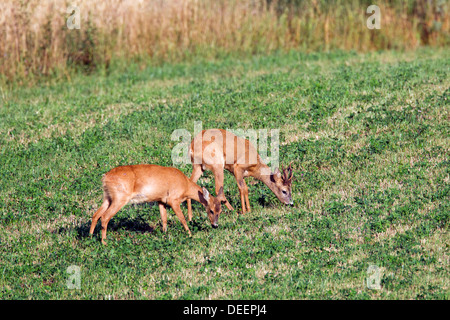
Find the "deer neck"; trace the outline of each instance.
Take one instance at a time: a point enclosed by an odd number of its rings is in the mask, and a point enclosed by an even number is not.
[[[189,180],[189,189],[187,197],[190,199],[194,200],[203,204],[204,205],[205,205],[200,199],[199,193],[202,194],[203,194],[202,188],[193,182]]]
[[[275,192],[277,189],[275,184],[271,179],[271,169],[266,164],[262,163],[260,163],[257,170],[256,169],[252,175],[252,176],[257,179],[263,182],[270,190],[276,194]],[[262,174],[264,173],[270,173],[268,174]]]

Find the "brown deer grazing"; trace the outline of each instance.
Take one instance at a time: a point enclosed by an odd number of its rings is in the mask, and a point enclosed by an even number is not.
[[[167,232],[167,215],[165,204],[170,205],[187,232],[191,235],[184,216],[180,208],[180,204],[187,199],[193,199],[201,203],[205,208],[212,227],[216,228],[218,225],[218,219],[221,212],[221,203],[204,188],[200,187],[189,179],[179,170],[175,168],[148,164],[121,166],[112,169],[103,176],[102,180],[104,193],[102,206],[93,214],[90,230],[90,234],[92,235],[99,218],[101,218],[102,234],[102,243],[105,244],[106,234],[108,222],[122,207],[128,203],[139,203],[155,201],[159,202],[159,206],[163,228],[163,232]],[[222,188],[218,193],[220,197],[223,192]]]
[[[190,155],[193,166],[193,170],[190,180],[195,183],[206,169],[211,170],[215,177],[215,185],[217,197],[223,204],[224,202],[229,210],[234,209],[226,199],[223,192],[224,168],[234,175],[239,189],[242,207],[242,213],[250,212],[250,207],[248,195],[248,188],[244,180],[245,177],[251,176],[263,182],[277,197],[284,204],[293,204],[291,193],[291,184],[293,176],[292,165],[280,172],[278,168],[272,173],[270,169],[262,160],[256,150],[249,141],[237,136],[232,133],[222,129],[209,129],[201,131],[192,141],[190,147]],[[188,216],[189,222],[192,218],[192,214],[191,203],[188,199]],[[219,190],[223,190],[219,195]]]

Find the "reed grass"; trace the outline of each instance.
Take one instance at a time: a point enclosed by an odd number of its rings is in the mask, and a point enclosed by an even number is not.
[[[363,51],[390,49],[411,50],[423,45],[436,46],[445,46],[449,44],[449,25],[448,2],[440,0],[376,1],[381,11],[381,29],[369,30],[366,25],[368,1],[360,0],[309,1],[303,0],[151,0],[78,0],[73,3],[80,8],[80,29],[69,29],[66,24],[67,20],[73,13],[66,10],[73,2],[66,0],[5,0],[0,3],[0,76],[7,81],[24,81],[39,77],[57,74],[67,77],[74,68],[89,71],[100,68],[108,69],[113,61],[139,61],[145,64],[166,61],[182,61],[202,57],[208,59],[227,54],[243,54],[268,53],[278,50],[324,51],[337,49]]]

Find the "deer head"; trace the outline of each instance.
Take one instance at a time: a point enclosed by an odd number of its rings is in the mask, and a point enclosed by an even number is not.
[[[217,228],[218,226],[218,221],[221,211],[222,211],[221,202],[220,200],[223,195],[223,187],[220,188],[218,193],[216,197],[211,196],[207,190],[206,188],[202,187],[202,195],[199,191],[199,195],[200,201],[204,206],[206,210],[209,219],[213,228]]]
[[[270,178],[273,184],[273,189],[272,190],[280,201],[286,204],[293,205],[293,202],[291,192],[291,187],[293,175],[292,165],[291,164],[286,168],[281,167],[281,173],[277,167],[274,172]]]

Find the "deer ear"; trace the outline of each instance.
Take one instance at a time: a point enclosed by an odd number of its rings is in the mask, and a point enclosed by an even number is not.
[[[204,187],[202,187],[203,197],[208,203],[210,196],[210,195],[206,188]]]
[[[218,196],[223,195],[223,186],[221,186],[217,195]]]
[[[279,170],[279,168],[276,168],[274,172],[274,176],[278,179],[282,178],[281,177],[281,174]]]

